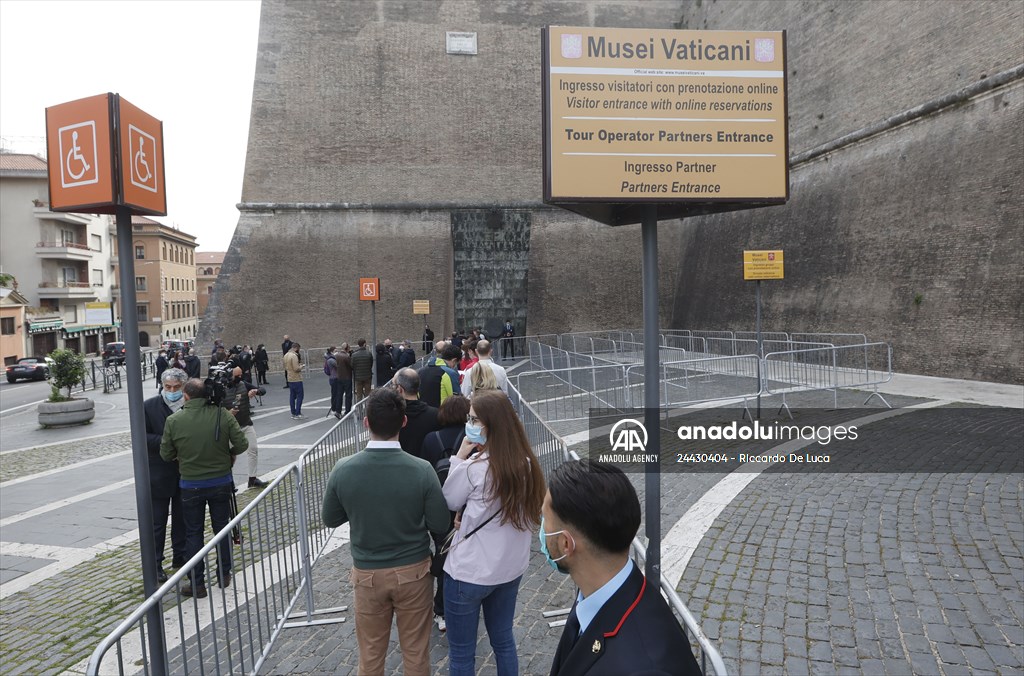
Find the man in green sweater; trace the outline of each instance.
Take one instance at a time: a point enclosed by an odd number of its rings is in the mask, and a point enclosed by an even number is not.
[[[189,379],[184,386],[184,406],[166,419],[160,450],[161,457],[166,461],[178,461],[184,521],[186,533],[185,556],[190,560],[203,546],[206,507],[209,503],[211,524],[215,533],[223,529],[231,519],[234,487],[232,469],[236,456],[247,451],[248,442],[235,418],[227,409],[207,405],[205,386],[201,379]],[[181,595],[202,598],[207,596],[204,574],[206,560],[200,560],[190,574],[190,581],[181,588]],[[225,538],[218,546],[218,580],[221,587],[227,587],[231,580],[231,539]],[[219,439],[216,433],[219,421]]]
[[[402,451],[398,435],[406,420],[404,399],[392,388],[379,388],[370,393],[363,422],[371,437],[365,450],[338,462],[331,472],[323,501],[322,518],[327,527],[336,527],[349,522],[353,563],[351,578],[354,589],[360,675],[383,675],[393,615],[396,618],[406,676],[431,674],[429,648],[432,611],[433,580],[430,574],[430,531],[444,536],[450,527],[450,515],[434,468],[427,462]]]

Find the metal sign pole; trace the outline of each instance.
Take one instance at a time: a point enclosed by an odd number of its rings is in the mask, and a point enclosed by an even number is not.
[[[153,517],[148,459],[148,450],[143,403],[143,390],[134,271],[131,213],[128,207],[118,206],[116,210],[116,224],[118,251],[120,260],[119,281],[122,292],[122,326],[125,345],[125,363],[127,375],[129,414],[141,556],[144,591],[148,598],[158,589],[157,576],[158,561],[153,531]],[[161,607],[158,603],[147,613],[148,637],[152,672],[160,676],[165,674],[166,653]]]
[[[371,376],[371,390],[375,385],[376,381],[376,376],[378,372],[378,356],[375,352],[377,343],[376,332],[376,311],[375,309],[376,301],[371,300],[371,341],[370,352],[373,357]]]
[[[756,280],[756,330],[758,357],[758,362],[757,371],[759,388],[757,398],[757,419],[759,420],[761,416],[761,363],[764,355],[763,350],[762,330],[761,319],[761,280]]]
[[[644,404],[645,408],[644,424],[648,432],[648,442],[646,452],[655,460],[645,463],[645,514],[646,534],[648,539],[645,574],[653,589],[660,589],[661,519],[661,468],[659,459],[660,449],[660,371],[658,277],[657,230],[657,212],[655,206],[645,207],[642,227],[643,271],[644,368],[645,378]]]

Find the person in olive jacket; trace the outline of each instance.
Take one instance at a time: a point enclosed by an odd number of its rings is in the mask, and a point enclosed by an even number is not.
[[[232,517],[234,487],[232,469],[236,456],[248,450],[248,442],[236,419],[227,409],[208,405],[206,387],[201,379],[189,379],[184,386],[184,406],[166,420],[159,453],[166,462],[177,461],[181,477],[180,481],[186,538],[186,557],[190,559],[203,547],[206,506],[209,505],[210,518],[215,534],[224,529]],[[181,595],[202,598],[207,595],[204,574],[206,561],[200,560],[190,572],[190,582],[181,588]],[[221,587],[227,587],[231,581],[231,538],[224,538],[218,546],[218,565],[217,578]]]

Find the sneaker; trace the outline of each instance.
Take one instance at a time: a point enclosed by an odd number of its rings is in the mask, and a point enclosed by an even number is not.
[[[185,597],[206,598],[208,594],[204,584],[198,584],[193,592],[193,584],[186,582],[180,589],[180,594]]]
[[[334,415],[338,420],[342,419],[343,415],[339,412],[337,413],[334,414]]]
[[[301,414],[298,414],[292,417],[297,420],[301,420],[305,419],[305,416]]]
[[[440,615],[434,615],[434,622],[438,628],[440,633],[446,633],[446,622],[444,617]]]
[[[262,488],[267,487],[268,483],[259,479],[258,477],[250,477],[248,481],[248,488]]]
[[[299,420],[300,418],[300,417],[296,415],[293,415],[292,414],[291,419],[295,420]]]

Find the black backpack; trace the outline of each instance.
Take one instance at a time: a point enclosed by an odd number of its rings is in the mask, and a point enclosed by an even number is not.
[[[443,448],[443,457],[436,461],[434,465],[440,483],[443,487],[450,470],[450,458],[457,453],[457,447],[461,445],[461,442],[464,436],[464,432],[460,432],[455,439],[454,447],[445,446],[444,441],[440,430],[431,433],[437,437],[438,442]]]

